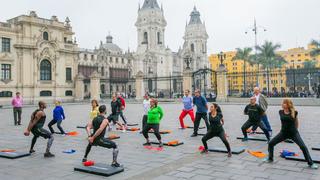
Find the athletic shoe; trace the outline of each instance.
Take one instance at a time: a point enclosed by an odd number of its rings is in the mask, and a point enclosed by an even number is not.
[[[208,150],[204,149],[199,153],[204,154],[208,154]]]
[[[35,149],[34,151],[33,149],[29,151],[30,154],[35,153]]]
[[[198,135],[196,134],[192,134],[191,137],[196,137]]]
[[[82,162],[86,162],[87,160],[87,158],[83,158],[82,161]]]
[[[118,162],[114,162],[110,165],[115,168],[117,167],[120,167],[121,166]]]
[[[123,128],[122,133],[125,133],[126,131],[126,129],[124,129]]]
[[[246,137],[242,139],[242,142],[244,142],[248,141],[248,137]]]
[[[318,169],[318,164],[317,166],[314,162],[313,164],[308,166],[312,169]]]
[[[66,136],[66,134],[61,134],[62,137]]]
[[[162,146],[163,148],[163,143],[162,142],[160,143],[159,144],[160,149]]]
[[[265,158],[264,157],[263,162],[268,163],[272,163],[273,161],[273,160],[269,158]]]
[[[46,152],[44,155],[45,158],[48,158],[55,157],[55,155],[49,152]]]
[[[143,146],[150,146],[152,144],[149,142],[145,143],[144,142]]]

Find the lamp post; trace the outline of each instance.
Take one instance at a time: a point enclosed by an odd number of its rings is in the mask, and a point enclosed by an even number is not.
[[[219,68],[220,67],[225,67],[223,63],[223,60],[224,62],[226,58],[226,54],[225,54],[221,51],[219,55],[218,53],[218,58],[220,62]]]
[[[257,26],[256,19],[254,19],[254,26],[249,28],[248,29],[245,33],[246,34],[248,34],[250,29],[253,33],[254,31],[254,43],[255,55],[254,57],[258,67],[257,68],[257,75],[256,73],[257,82],[256,86],[259,87],[259,73],[260,65],[257,61],[257,53],[258,39],[258,35],[259,29],[262,29],[264,33],[265,32],[268,30],[262,26]]]

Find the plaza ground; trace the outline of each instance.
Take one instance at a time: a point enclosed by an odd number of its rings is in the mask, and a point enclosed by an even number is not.
[[[189,137],[192,133],[192,129],[178,130],[179,124],[178,118],[182,105],[174,103],[159,104],[164,108],[165,115],[160,127],[164,130],[172,130],[172,134],[162,135],[164,141],[176,140],[183,141],[184,145],[176,147],[165,147],[163,151],[159,152],[145,149],[142,145],[145,141],[142,135],[137,132],[111,132],[122,136],[116,142],[120,147],[119,162],[125,166],[125,172],[110,177],[109,179],[161,179],[165,180],[176,179],[195,179],[199,180],[208,179],[220,180],[225,179],[249,180],[276,179],[305,179],[316,180],[320,179],[320,170],[310,170],[305,162],[288,161],[278,157],[278,152],[284,149],[291,150],[303,154],[295,144],[281,143],[275,149],[275,162],[271,164],[262,163],[262,160],[252,156],[246,152],[229,158],[224,153],[210,153],[202,156],[197,149],[201,145],[201,136],[193,138]],[[51,151],[57,156],[51,159],[43,159],[46,144],[46,140],[39,138],[35,147],[36,153],[28,157],[14,160],[0,159],[0,179],[7,180],[31,179],[35,180],[42,179],[81,179],[85,180],[106,179],[104,177],[72,171],[75,166],[80,164],[87,144],[85,130],[75,128],[79,125],[85,125],[88,119],[88,113],[90,109],[90,104],[75,104],[64,106],[67,119],[62,123],[66,131],[77,131],[81,134],[76,137],[64,137],[56,135]],[[14,149],[22,151],[28,151],[32,136],[28,137],[22,136],[30,117],[33,107],[23,108],[23,115],[22,126],[17,127],[13,125],[12,109],[0,109],[0,149]],[[247,118],[243,113],[244,105],[230,105],[224,104],[222,108],[224,114],[225,124],[224,128],[229,136],[230,147],[244,147],[250,150],[267,152],[267,144],[263,142],[255,142],[251,141],[244,143],[235,138],[241,134],[240,127]],[[320,123],[318,122],[320,115],[319,106],[298,106],[300,125],[300,132],[311,153],[320,157],[320,152],[311,150],[312,145],[320,145]],[[101,163],[111,164],[112,150],[97,147],[93,147],[88,159]],[[138,123],[140,127],[143,108],[141,104],[128,104],[125,114],[130,123]],[[280,130],[280,121],[278,115],[279,106],[270,106],[268,116],[275,133]],[[224,147],[221,141],[216,138],[209,141],[209,147]],[[47,118],[46,125],[52,118],[52,105],[46,110]],[[61,151],[75,148],[76,154],[65,154]],[[192,125],[191,120],[186,117],[185,124]],[[151,139],[156,139],[151,133]]]

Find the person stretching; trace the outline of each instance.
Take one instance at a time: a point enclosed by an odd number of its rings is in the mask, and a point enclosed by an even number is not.
[[[31,119],[27,128],[24,133],[25,136],[29,136],[31,131],[34,136],[32,140],[30,151],[28,152],[33,153],[35,152],[34,147],[38,137],[40,136],[48,140],[46,148],[46,152],[44,153],[44,157],[47,158],[54,157],[55,155],[50,152],[50,149],[52,145],[54,138],[51,133],[43,128],[46,119],[46,115],[44,111],[44,110],[46,107],[46,103],[45,103],[42,101],[41,100],[38,104],[39,108],[31,114]]]
[[[56,101],[55,104],[55,109],[53,111],[53,119],[49,122],[48,126],[51,133],[54,134],[55,132],[53,128],[52,127],[53,125],[57,123],[57,126],[60,131],[61,134],[64,135],[65,135],[65,132],[61,126],[62,120],[66,119],[65,118],[64,110],[63,109],[61,105],[61,102],[60,101]]]
[[[281,122],[281,129],[279,133],[270,141],[268,147],[269,157],[263,160],[266,162],[273,162],[273,158],[274,146],[275,146],[279,143],[287,139],[291,139],[292,140],[299,146],[303,153],[305,158],[308,163],[309,167],[313,169],[318,169],[318,167],[313,161],[306,146],[301,137],[298,130],[299,125],[298,116],[297,118],[298,113],[295,109],[293,103],[290,99],[284,99],[282,105],[282,110],[279,111],[280,118]]]
[[[244,137],[242,141],[248,141],[247,130],[249,128],[252,126],[256,126],[255,125],[261,128],[266,136],[269,143],[270,137],[270,135],[264,124],[261,120],[261,117],[264,113],[263,109],[257,104],[256,103],[256,99],[255,97],[251,97],[250,100],[250,104],[245,107],[244,114],[249,116],[249,118],[244,124],[241,128],[243,133]]]
[[[122,132],[126,132],[126,130],[125,126],[120,123],[119,120],[119,116],[121,111],[121,107],[122,105],[120,99],[117,98],[116,94],[114,94],[112,95],[111,108],[111,113],[108,117],[107,119],[111,122],[113,122],[113,126],[114,125],[116,124],[120,126],[120,129],[122,129]],[[109,125],[109,130],[113,129],[112,128],[111,129]]]
[[[213,103],[213,104],[210,108],[209,116],[210,128],[209,130],[202,139],[202,142],[204,146],[204,150],[200,153],[206,153],[208,152],[208,148],[207,141],[212,138],[215,137],[219,137],[225,145],[227,149],[228,153],[228,157],[231,157],[232,155],[230,146],[226,138],[225,132],[223,127],[224,123],[223,116],[221,112],[221,110],[217,104]],[[218,112],[218,109],[220,109],[220,112]]]
[[[191,96],[190,97],[190,92],[191,91],[187,90],[184,92],[184,96],[182,100],[184,107],[179,117],[180,123],[181,128],[184,129],[186,128],[184,124],[184,120],[183,120],[187,114],[188,115],[189,115],[193,123],[194,123],[195,119],[193,110],[193,106],[192,102],[193,100]]]
[[[117,98],[121,103],[120,111],[119,114],[124,123],[125,128],[127,128],[127,121],[126,117],[125,117],[123,112],[125,109],[126,105],[125,100],[118,91],[117,96]]]
[[[201,119],[204,119],[207,129],[208,132],[209,128],[209,124],[207,116],[208,107],[206,97],[205,99],[202,95],[201,97],[200,91],[198,88],[195,92],[195,97],[193,99],[193,104],[197,107],[196,118],[195,116],[194,127],[194,133],[190,136],[192,137],[196,137],[198,135],[198,131]]]
[[[108,118],[107,120],[104,115],[106,114],[106,107],[107,106],[103,105],[99,107],[99,115],[89,122],[86,129],[87,133],[91,135],[89,136],[88,137],[89,144],[87,146],[84,157],[82,161],[82,162],[86,162],[87,160],[88,154],[90,153],[92,146],[98,146],[110,149],[112,148],[113,150],[113,160],[111,166],[116,167],[120,167],[120,165],[117,161],[117,158],[119,151],[117,146],[116,143],[104,137],[105,136],[106,128],[109,124]],[[93,128],[93,133],[91,134],[91,128],[92,130]]]
[[[148,112],[148,116],[147,123],[143,130],[143,134],[146,140],[146,143],[142,145],[145,145],[143,146],[150,145],[152,144],[150,143],[148,133],[150,129],[153,129],[155,135],[159,142],[159,147],[162,147],[163,145],[161,140],[161,136],[159,131],[159,127],[161,119],[162,119],[164,114],[162,108],[158,106],[158,101],[155,99],[151,99],[150,102],[150,109]]]

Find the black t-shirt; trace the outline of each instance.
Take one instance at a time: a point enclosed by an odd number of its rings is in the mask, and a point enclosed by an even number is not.
[[[98,115],[98,116],[94,118],[92,122],[93,128],[93,134],[97,133],[96,132],[100,127],[104,119],[106,119],[104,116],[100,115]],[[100,135],[96,137],[95,141],[100,139],[104,137],[106,131],[106,127],[101,133]]]
[[[46,115],[45,115],[41,117],[34,126],[34,128],[42,128],[44,126],[46,119]],[[39,110],[34,111],[33,115],[32,116],[34,120],[36,115],[39,111],[40,111],[42,110],[37,109]]]
[[[296,120],[298,113],[299,112],[295,111],[295,117],[294,119],[291,115],[291,111],[289,114],[284,113],[284,110],[280,110],[279,113],[282,126],[281,127],[281,131],[284,133],[293,133],[297,132],[297,129],[295,125]]]
[[[258,104],[252,105],[250,104],[245,107],[244,113],[249,116],[249,120],[252,122],[257,122],[261,121],[261,116],[262,116],[264,112],[262,108]]]
[[[111,109],[112,115],[114,115],[120,112],[121,105],[122,105],[120,100],[118,99],[115,101],[111,101]]]
[[[220,113],[217,113],[215,117],[212,117],[212,116],[209,112],[208,116],[209,114],[210,129],[215,132],[221,132],[219,131],[223,130],[221,120],[223,117],[224,116]]]

